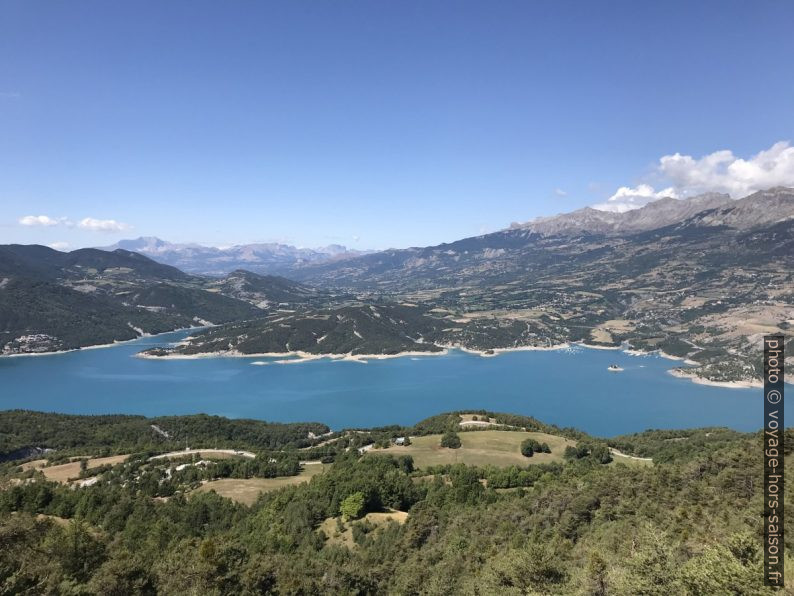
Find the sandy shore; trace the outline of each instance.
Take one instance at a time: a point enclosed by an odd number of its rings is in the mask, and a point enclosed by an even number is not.
[[[135,355],[140,358],[158,360],[185,360],[220,357],[239,358],[283,358],[271,363],[290,364],[325,359],[345,361],[365,362],[369,360],[381,360],[405,357],[439,356],[448,355],[451,350],[458,350],[483,357],[493,357],[503,353],[527,351],[553,351],[570,348],[572,344],[564,343],[550,346],[522,346],[506,348],[495,348],[491,350],[480,350],[454,345],[438,345],[444,349],[435,352],[421,351],[405,351],[394,354],[338,354],[334,353],[322,354],[317,354],[300,351],[255,353],[247,354],[232,350],[223,352],[192,354],[170,354],[166,356],[156,356],[142,353]],[[266,365],[272,362],[255,362],[254,365]]]
[[[758,380],[728,381],[714,381],[693,375],[688,374],[680,369],[672,369],[667,372],[676,378],[687,379],[697,384],[720,387],[727,388],[763,388],[763,383]]]
[[[255,353],[248,354],[235,351],[217,352],[194,354],[171,354],[164,356],[158,356],[142,353],[136,354],[137,358],[156,360],[191,360],[207,358],[281,358],[271,362],[253,362],[254,365],[283,364],[294,364],[325,359],[337,361],[347,361],[363,363],[370,360],[381,360],[411,356],[440,356],[449,354],[449,349],[434,352],[414,351],[407,351],[394,354],[356,354],[348,353],[340,354],[336,353],[318,354],[300,351]]]
[[[571,346],[567,343],[566,343],[547,346],[522,346],[507,348],[496,348],[488,350],[480,350],[458,346],[444,346],[449,349],[456,349],[466,353],[473,354],[483,357],[494,357],[500,354],[512,352],[529,351],[553,351],[570,348]]]
[[[457,350],[482,357],[492,357],[511,352],[538,351],[555,351],[577,346],[588,349],[607,350],[621,350],[628,355],[641,356],[658,355],[666,359],[680,362],[697,367],[699,363],[680,357],[669,355],[660,350],[646,351],[627,349],[623,346],[610,346],[592,345],[578,342],[576,343],[565,343],[548,346],[522,346],[507,348],[497,348],[490,350],[480,350],[454,345],[443,345],[443,350],[436,352],[408,351],[392,354],[317,354],[300,351],[255,353],[246,354],[235,351],[193,354],[170,354],[166,356],[156,356],[140,353],[135,357],[154,360],[194,360],[206,358],[278,358],[278,360],[253,362],[251,364],[259,366],[275,364],[297,364],[321,360],[356,362],[365,364],[371,360],[382,360],[405,357],[441,356],[449,354],[451,350]],[[760,380],[749,380],[725,382],[713,381],[676,369],[670,369],[669,373],[677,378],[700,384],[728,388],[758,388],[763,386]]]
[[[574,345],[589,349],[606,350],[621,350],[623,346],[615,346],[595,345],[579,342]]]
[[[670,360],[677,361],[681,361],[691,366],[698,366],[701,364],[697,362],[683,357],[675,356],[668,354],[661,350],[655,351],[663,358]]]

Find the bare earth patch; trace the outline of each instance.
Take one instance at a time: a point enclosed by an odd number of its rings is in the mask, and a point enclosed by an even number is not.
[[[237,457],[243,457],[251,459],[255,458],[255,454],[246,451],[227,449],[185,449],[187,450],[176,451],[158,455],[151,457],[150,460],[179,458],[194,455],[201,459],[227,459]]]
[[[38,459],[40,460],[35,460],[27,462],[22,464],[21,467],[23,471],[27,471],[31,469],[38,469],[44,467],[47,463],[48,460],[44,459]]]
[[[595,342],[605,344],[613,344],[614,341],[611,334],[605,329],[600,327],[591,329],[591,339]]]
[[[80,474],[80,461],[78,460],[63,464],[46,467],[38,467],[47,479],[66,484],[69,480],[78,478]],[[129,458],[129,454],[98,458],[88,459],[87,468],[90,469],[105,465],[114,465],[124,462]],[[27,462],[31,464],[36,462]]]

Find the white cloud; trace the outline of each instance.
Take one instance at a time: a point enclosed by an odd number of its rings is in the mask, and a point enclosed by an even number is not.
[[[48,245],[48,246],[54,250],[63,251],[69,247],[69,244],[66,242],[54,242]]]
[[[80,228],[93,231],[108,232],[117,232],[131,229],[129,225],[112,219],[102,220],[89,217],[86,217],[77,224]]]
[[[46,227],[58,225],[59,221],[58,220],[45,215],[40,215],[36,216],[32,215],[28,215],[23,217],[19,219],[19,224],[26,226],[46,226]]]
[[[794,186],[794,148],[786,141],[780,141],[748,159],[737,158],[730,150],[717,151],[698,159],[688,155],[677,154],[661,157],[659,171],[677,187],[685,190],[688,195],[712,191],[728,193],[735,198],[740,198],[757,191],[777,186]]]
[[[605,211],[611,211],[620,213],[641,207],[650,202],[666,197],[679,198],[678,194],[674,188],[670,187],[657,192],[649,185],[645,184],[641,184],[636,187],[621,187],[604,203],[594,205],[593,208]]]
[[[731,150],[716,151],[699,158],[677,153],[660,158],[655,174],[668,182],[670,187],[657,192],[650,185],[642,184],[634,188],[622,187],[604,203],[593,207],[600,209],[620,212],[640,207],[652,200],[665,196],[684,198],[707,192],[724,192],[735,198],[741,198],[757,191],[777,186],[794,186],[794,149],[788,141],[781,141],[747,159],[736,157]]]
[[[563,197],[567,196],[568,193],[564,190],[559,188],[557,188],[554,190],[554,194],[559,197]]]

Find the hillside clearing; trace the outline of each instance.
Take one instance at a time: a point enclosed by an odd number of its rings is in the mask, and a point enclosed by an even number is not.
[[[391,509],[384,512],[376,512],[368,513],[360,519],[347,522],[342,521],[342,517],[333,517],[325,519],[318,529],[327,537],[327,544],[343,546],[350,548],[354,548],[357,546],[353,538],[353,525],[359,523],[370,524],[375,527],[370,533],[377,532],[392,522],[397,523],[401,525],[405,523],[408,518],[408,513]]]
[[[412,444],[408,446],[392,446],[386,449],[375,449],[368,451],[368,455],[412,455],[416,469],[430,466],[460,463],[480,466],[491,465],[501,467],[515,465],[524,466],[532,464],[548,463],[562,460],[566,446],[575,446],[576,442],[562,437],[538,432],[484,430],[459,433],[462,445],[459,449],[440,448],[441,434],[411,437]],[[520,453],[520,442],[530,438],[542,443],[547,443],[551,449],[551,453],[538,453],[529,459]]]
[[[49,480],[61,483],[68,483],[70,479],[77,479],[80,474],[80,460],[76,460],[71,462],[47,467],[37,467],[44,475]],[[115,465],[124,462],[129,458],[129,454],[98,458],[93,458],[88,460],[86,468],[91,469],[105,465]]]
[[[313,476],[323,473],[331,464],[316,464],[314,465],[306,465],[297,476],[290,476],[270,478],[256,478],[242,479],[228,478],[215,480],[207,482],[193,492],[197,493],[214,491],[219,495],[245,505],[252,505],[261,493],[274,491],[289,486],[293,486],[308,482]]]

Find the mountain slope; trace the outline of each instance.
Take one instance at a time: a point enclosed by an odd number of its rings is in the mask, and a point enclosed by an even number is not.
[[[122,305],[104,296],[86,294],[52,282],[19,278],[3,278],[0,282],[0,354],[48,352],[134,339],[140,336],[140,329],[150,333],[164,332],[192,324],[191,319],[185,316],[157,313]]]
[[[144,256],[121,249],[111,252],[85,248],[65,254],[42,246],[0,245],[0,353],[46,352],[133,339],[144,333],[157,333],[208,322],[221,323],[262,316],[262,310],[247,302],[206,287],[207,281],[184,273],[173,267],[158,263]]]
[[[542,235],[575,235],[584,233],[612,235],[652,230],[680,222],[700,212],[724,206],[732,202],[729,195],[717,193],[709,193],[683,200],[664,198],[654,201],[641,208],[619,213],[600,210],[589,207],[566,214],[533,220],[524,224],[515,224],[511,227],[528,230]]]
[[[539,231],[530,224],[432,247],[384,251],[336,263],[306,266],[292,273],[294,278],[332,286],[399,291],[502,283],[591,266],[594,261],[600,261],[609,269],[622,262],[629,271],[636,272],[652,261],[658,264],[665,258],[684,256],[658,244],[682,242],[691,246],[695,256],[713,251],[722,252],[723,245],[734,246],[739,251],[725,257],[737,263],[746,258],[756,259],[765,249],[741,244],[741,234],[769,227],[777,223],[787,226],[794,217],[794,190],[779,188],[754,194],[737,201],[726,199],[726,195],[708,195],[688,200],[663,199],[631,212],[620,214],[587,209],[558,217],[555,225]],[[711,206],[705,210],[697,210],[704,205]]]
[[[265,319],[232,324],[207,330],[195,335],[185,343],[170,350],[154,349],[146,353],[153,356],[185,355],[215,353],[253,354],[303,352],[310,354],[395,354],[406,351],[439,352],[442,348],[423,338],[437,336],[446,323],[442,318],[429,316],[427,309],[413,306],[389,304],[385,305],[360,305],[291,314],[276,313]]]
[[[62,278],[79,278],[96,274],[107,274],[125,278],[154,279],[176,281],[187,280],[191,277],[173,267],[159,263],[140,254],[121,249],[110,252],[97,249],[80,249],[65,253],[46,247],[37,245],[0,245],[0,274],[32,276],[51,279]]]
[[[216,281],[210,282],[210,286],[224,294],[256,305],[261,308],[266,308],[276,306],[291,306],[328,301],[329,297],[315,289],[279,276],[261,275],[243,270],[235,270],[223,278]]]

